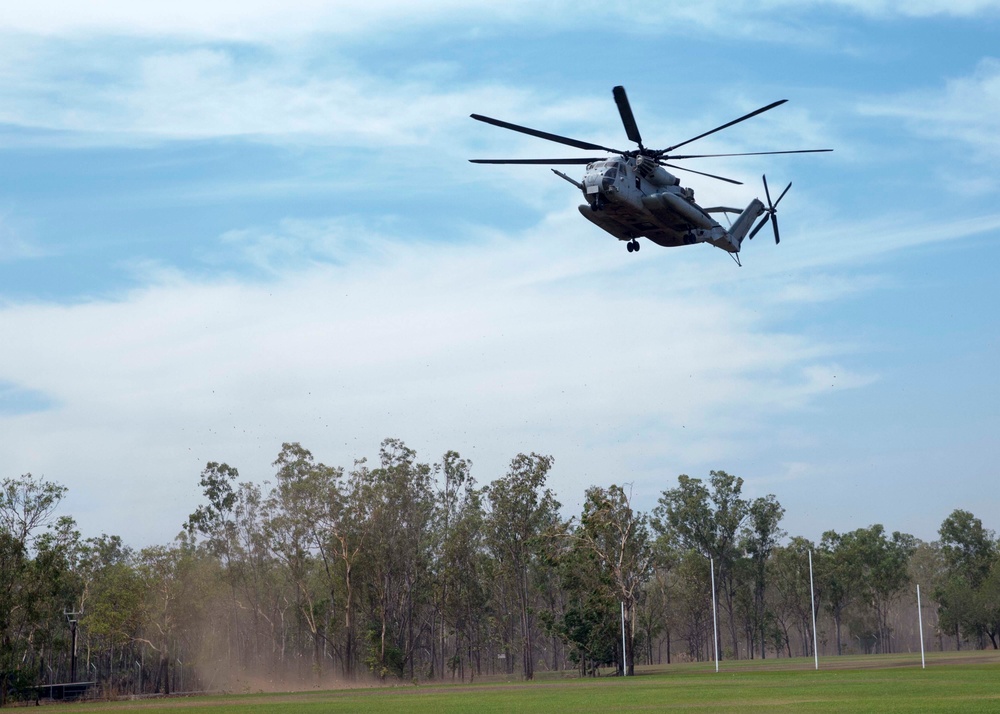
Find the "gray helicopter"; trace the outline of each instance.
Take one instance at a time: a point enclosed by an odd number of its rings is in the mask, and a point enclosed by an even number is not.
[[[776,243],[780,242],[776,213],[778,204],[790,188],[791,182],[772,203],[765,175],[763,181],[767,204],[756,198],[743,210],[723,206],[703,208],[695,202],[693,189],[680,186],[680,180],[663,167],[685,171],[738,185],[743,182],[675,165],[667,162],[701,158],[828,152],[833,149],[824,149],[717,154],[672,154],[679,148],[777,107],[788,100],[780,100],[692,138],[664,149],[652,150],[644,146],[624,88],[616,85],[613,94],[628,138],[639,146],[637,150],[624,151],[529,128],[477,114],[470,115],[475,120],[584,150],[605,152],[613,156],[583,158],[523,159],[471,159],[474,164],[587,165],[582,183],[555,169],[551,171],[582,191],[587,203],[578,207],[585,218],[625,243],[630,253],[641,249],[637,238],[644,237],[661,246],[672,247],[707,242],[730,253],[739,265],[739,252],[744,238],[752,239],[770,220]],[[719,213],[739,214],[729,228],[724,228],[712,216]]]

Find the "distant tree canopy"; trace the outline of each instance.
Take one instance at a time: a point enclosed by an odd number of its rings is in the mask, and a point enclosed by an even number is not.
[[[436,463],[425,463],[399,439],[384,440],[375,465],[360,460],[348,468],[324,465],[299,443],[284,444],[274,463],[274,478],[263,485],[242,481],[236,466],[209,461],[198,480],[203,494],[174,542],[135,551],[114,534],[83,538],[71,517],[58,514],[66,488],[29,474],[0,481],[0,697],[22,696],[33,684],[69,681],[76,660],[77,679],[96,682],[106,694],[189,691],[267,679],[302,685],[367,677],[386,679],[470,679],[493,674],[531,679],[538,670],[633,673],[635,664],[710,659],[717,648],[724,658],[788,657],[813,653],[812,616],[818,617],[821,653],[880,652],[915,646],[914,582],[924,585],[925,627],[938,648],[998,647],[1000,634],[1000,546],[994,533],[968,511],[956,510],[941,523],[939,541],[927,544],[878,524],[845,533],[827,530],[818,544],[783,532],[784,509],[773,494],[749,500],[743,494],[743,480],[720,469],[703,481],[683,474],[667,485],[650,514],[634,510],[630,485],[594,485],[584,491],[582,513],[566,520],[547,480],[555,460],[541,453],[518,454],[494,481],[478,486],[470,462],[451,450]],[[712,640],[712,565],[719,609],[719,640]],[[78,613],[77,658],[72,657],[67,613]]]

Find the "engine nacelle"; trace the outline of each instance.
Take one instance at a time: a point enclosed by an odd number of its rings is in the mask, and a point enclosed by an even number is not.
[[[644,179],[648,181],[655,186],[662,187],[678,185],[680,180],[668,172],[654,160],[644,156],[640,155],[636,157],[636,172]]]
[[[661,207],[676,215],[696,227],[706,230],[710,230],[720,225],[695,205],[689,202],[680,196],[670,192],[662,192],[642,197],[643,204],[652,210]]]

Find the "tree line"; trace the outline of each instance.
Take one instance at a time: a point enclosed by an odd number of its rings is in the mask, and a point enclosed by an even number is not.
[[[878,524],[844,533],[826,531],[818,544],[781,530],[784,509],[773,494],[751,500],[742,494],[743,479],[715,470],[705,480],[681,474],[648,514],[635,510],[627,484],[587,488],[581,513],[567,520],[546,480],[554,459],[537,453],[516,455],[503,476],[479,487],[468,460],[449,450],[437,464],[424,463],[400,440],[386,439],[375,465],[359,460],[348,469],[324,465],[298,443],[284,444],[274,464],[274,480],[261,484],[240,480],[236,467],[211,461],[199,476],[203,496],[172,543],[135,550],[113,534],[83,538],[71,516],[57,514],[65,487],[30,475],[4,479],[0,491],[0,698],[47,682],[94,681],[106,695],[324,684],[372,677],[383,680],[466,680],[498,675],[531,679],[537,671],[575,669],[583,676],[612,672],[632,674],[637,664],[731,658],[799,657],[813,653],[812,617],[818,618],[820,654],[884,653],[918,645],[912,585],[923,585],[925,628],[937,649],[997,648],[1000,629],[1000,543],[969,511],[956,510],[941,523],[938,542],[926,543]],[[714,635],[711,581],[718,601],[718,633]]]

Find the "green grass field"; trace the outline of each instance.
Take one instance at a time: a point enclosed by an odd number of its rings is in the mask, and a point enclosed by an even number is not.
[[[812,659],[724,662],[718,675],[711,664],[646,668],[634,678],[569,679],[544,676],[535,682],[486,682],[473,685],[422,685],[272,694],[219,695],[124,702],[95,702],[58,706],[61,713],[126,711],[222,714],[245,712],[253,714],[303,714],[315,712],[409,712],[435,714],[455,712],[597,712],[680,710],[712,712],[1000,712],[1000,655],[990,652],[931,654],[926,670],[920,668],[919,655],[906,655],[830,658],[821,660],[819,672],[814,670]]]

